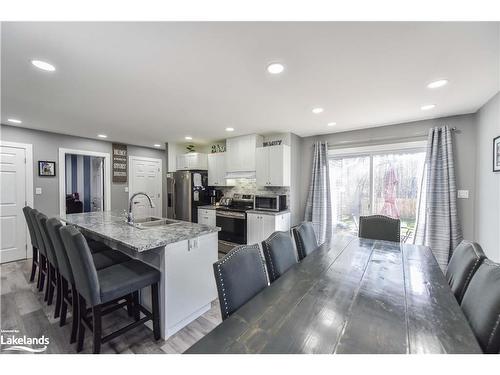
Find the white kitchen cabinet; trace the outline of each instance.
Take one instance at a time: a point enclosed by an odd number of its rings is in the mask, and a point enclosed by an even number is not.
[[[212,209],[200,209],[199,207],[198,212],[198,223],[215,227],[216,225],[216,210]]]
[[[255,171],[256,163],[256,148],[262,145],[263,137],[255,134],[226,139],[226,169],[228,173],[246,172]]]
[[[201,153],[189,153],[185,154],[177,155],[177,170],[207,170],[208,164],[207,158],[207,154]]]
[[[226,173],[226,153],[213,153],[208,155],[208,185],[217,187],[218,186],[228,186],[226,178],[225,179]]]
[[[283,213],[274,215],[275,214],[271,214],[252,212],[247,212],[247,244],[259,243],[268,238],[274,231],[290,231],[290,212]]]
[[[290,147],[286,145],[276,145],[278,146],[260,147],[256,149],[256,182],[257,186],[290,186],[291,162],[291,156]]]

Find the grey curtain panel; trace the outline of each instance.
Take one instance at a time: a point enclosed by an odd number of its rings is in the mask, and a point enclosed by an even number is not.
[[[305,221],[311,221],[317,236],[319,244],[326,242],[331,240],[333,228],[332,227],[332,209],[330,189],[329,164],[328,159],[328,149],[327,142],[316,142],[314,145],[312,170],[311,179],[305,211]]]
[[[416,229],[415,243],[430,246],[442,270],[445,271],[454,248],[462,241],[462,232],[458,217],[456,198],[457,194],[455,180],[452,137],[451,131],[448,126],[434,128],[429,131],[426,158],[422,182]]]

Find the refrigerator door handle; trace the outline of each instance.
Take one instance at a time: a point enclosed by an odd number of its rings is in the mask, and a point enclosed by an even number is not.
[[[172,181],[172,204],[173,218],[176,219],[176,195],[175,190],[176,192],[175,186],[176,182],[174,178]]]

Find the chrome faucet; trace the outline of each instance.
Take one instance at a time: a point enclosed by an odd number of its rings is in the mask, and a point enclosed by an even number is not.
[[[137,192],[132,195],[129,201],[129,205],[127,215],[127,222],[133,225],[134,219],[132,212],[132,208],[133,200],[137,195],[143,195],[148,199],[151,208],[154,208],[155,206],[152,201],[149,195],[143,192]]]

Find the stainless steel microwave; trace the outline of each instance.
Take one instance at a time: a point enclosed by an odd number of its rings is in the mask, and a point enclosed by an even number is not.
[[[257,210],[271,211],[275,211],[279,212],[287,209],[287,200],[286,195],[254,195],[254,209]]]

